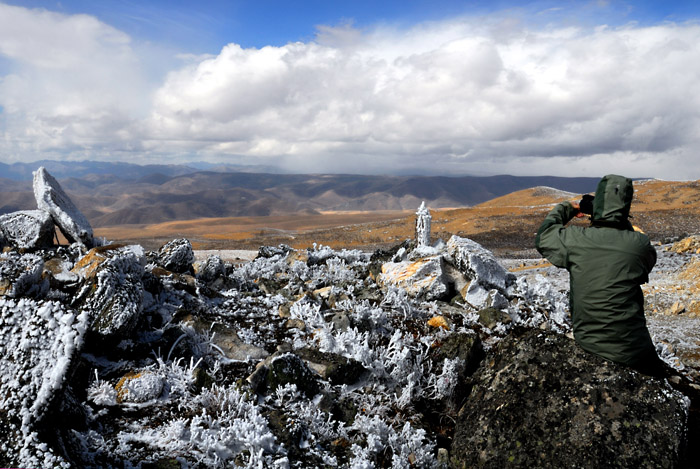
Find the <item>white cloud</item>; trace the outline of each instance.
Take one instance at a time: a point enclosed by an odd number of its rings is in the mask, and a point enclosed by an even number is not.
[[[121,157],[157,158],[166,155],[173,161],[187,158],[285,165],[289,170],[371,172],[408,171],[438,173],[493,172],[526,174],[599,175],[614,167],[626,175],[700,179],[700,25],[668,23],[652,27],[528,28],[508,19],[464,19],[419,25],[405,32],[385,27],[360,32],[347,25],[321,28],[316,41],[250,50],[227,44],[217,56],[200,58],[174,71],[149,91],[138,70],[142,61],[126,36],[87,16],[70,17],[0,5],[11,10],[17,23],[41,23],[31,42],[19,44],[0,31],[0,53],[23,65],[0,80],[0,103],[9,122],[2,145],[20,154],[23,147],[81,156],[118,147]],[[47,41],[56,49],[48,59],[40,52]],[[72,33],[56,42],[50,38],[68,28]]]

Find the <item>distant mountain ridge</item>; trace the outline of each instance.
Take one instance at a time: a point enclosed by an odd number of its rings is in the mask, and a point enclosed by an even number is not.
[[[455,177],[433,176],[388,176],[333,174],[287,174],[205,171],[179,165],[138,165],[119,163],[53,162],[45,166],[56,178],[94,226],[155,223],[186,219],[274,215],[328,211],[414,210],[423,200],[432,208],[472,206],[512,192],[538,186],[547,186],[574,193],[584,193],[594,190],[599,178],[569,178],[546,176],[467,176]],[[28,164],[0,165],[0,214],[34,208],[31,184],[31,172],[44,162]],[[14,177],[8,177],[8,166],[12,168]]]

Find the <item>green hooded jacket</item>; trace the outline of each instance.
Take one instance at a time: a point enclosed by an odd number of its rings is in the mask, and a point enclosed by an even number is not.
[[[609,175],[602,178],[598,185],[594,200],[590,227],[565,226],[577,213],[569,202],[559,203],[547,216],[537,232],[536,243],[537,250],[554,265],[568,270],[570,274],[570,305],[575,339],[583,349],[613,361],[636,367],[652,353],[657,356],[646,325],[643,294],[640,285],[648,281],[648,275],[656,261],[656,253],[647,236],[634,230],[628,220],[633,194],[632,180],[621,176]]]

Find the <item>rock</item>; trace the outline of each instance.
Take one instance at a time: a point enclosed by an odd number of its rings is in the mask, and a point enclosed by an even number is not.
[[[350,384],[356,383],[366,370],[359,362],[333,353],[322,352],[316,349],[308,348],[303,348],[295,351],[296,354],[303,359],[306,364],[323,378],[335,385]]]
[[[264,246],[260,247],[258,253],[257,258],[269,258],[273,257],[277,255],[281,256],[285,256],[290,252],[294,251],[289,245],[281,244],[277,246]]]
[[[393,286],[403,289],[410,295],[414,297],[421,297],[430,300],[443,298],[448,292],[449,288],[443,272],[443,258],[440,256],[434,256],[413,262],[407,261],[395,263],[389,262],[384,264],[378,282],[383,287]]]
[[[137,372],[132,372],[127,374],[120,379],[115,387],[116,393],[116,399],[118,403],[143,403],[157,399],[162,394],[164,386],[164,381],[162,377],[155,373],[149,370],[145,370]]]
[[[268,357],[269,353],[264,349],[242,341],[235,330],[221,323],[216,322],[212,323],[202,318],[189,317],[182,322],[192,326],[197,332],[211,336],[210,342],[226,359],[240,361],[259,360]]]
[[[37,431],[41,428],[41,420],[54,406],[58,405],[75,357],[79,355],[88,319],[86,314],[79,314],[57,302],[41,302],[25,298],[20,299],[0,298],[0,399],[0,419],[3,429],[0,433],[0,454],[4,465],[19,467],[58,467],[64,462],[60,455],[61,451],[50,447],[38,439]]]
[[[473,377],[474,388],[459,414],[451,451],[452,462],[455,467],[561,467],[564,461],[577,467],[609,467],[613,460],[616,467],[675,467],[680,458],[688,415],[689,401],[665,382],[651,378],[583,351],[571,339],[556,333],[531,330],[520,337],[511,337],[502,341]]]
[[[78,242],[90,248],[94,245],[92,228],[86,218],[77,208],[63,190],[55,178],[48,173],[44,167],[40,167],[34,174],[33,188],[38,208],[50,214],[54,222],[69,242]]]
[[[478,310],[486,308],[503,309],[508,307],[509,303],[507,299],[496,289],[487,290],[474,281],[467,289],[464,299],[468,304]]]
[[[42,210],[28,210],[15,212],[3,215],[0,215],[0,231],[6,243],[20,249],[34,250],[52,246],[55,233],[55,225],[50,215],[46,212]]]
[[[122,336],[130,331],[135,324],[141,312],[144,292],[143,282],[145,258],[141,246],[122,246],[111,249],[107,247],[95,248],[77,263],[72,271],[84,277],[86,281],[74,303],[83,311],[88,311],[92,320],[91,329],[103,336]]]
[[[296,385],[298,391],[310,398],[319,393],[320,389],[317,376],[306,364],[300,357],[290,352],[276,353],[265,360],[259,363],[256,369],[247,379],[253,389],[258,393],[273,392],[278,388],[290,384]]]
[[[43,259],[37,255],[29,254],[21,255],[15,252],[0,254],[0,297],[18,298],[23,296],[30,297],[41,297],[48,291],[49,285],[48,281],[42,279],[42,275],[44,264]]]
[[[430,246],[431,216],[429,211],[425,205],[425,202],[422,202],[421,205],[416,213],[416,242],[417,246]]]
[[[44,262],[43,273],[43,277],[48,279],[49,283],[52,288],[73,290],[80,280],[80,276],[72,271],[73,264],[65,259],[58,257],[54,257]]]
[[[226,274],[226,270],[225,264],[219,256],[213,255],[210,256],[204,261],[195,266],[196,277],[207,283],[213,282]]]
[[[192,265],[195,259],[194,253],[190,241],[184,238],[180,238],[171,241],[162,246],[157,253],[157,264],[167,270],[177,273],[189,273],[194,271]]]
[[[452,259],[455,266],[469,278],[481,285],[485,290],[495,289],[505,294],[508,287],[515,282],[516,277],[505,269],[497,260],[491,252],[484,248],[479,244],[469,239],[456,236],[452,236],[447,244],[447,252]]]
[[[495,327],[500,323],[507,324],[511,322],[511,319],[509,315],[499,309],[491,307],[487,307],[478,311],[479,321],[482,325],[491,329]]]

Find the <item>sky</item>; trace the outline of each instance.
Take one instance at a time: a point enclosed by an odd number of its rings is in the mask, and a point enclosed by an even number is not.
[[[0,163],[46,160],[84,160],[174,164],[223,163],[299,173],[600,176],[608,173],[679,180],[700,179],[700,1],[455,1],[449,0],[321,1],[233,0],[225,1],[45,0],[0,1]]]

